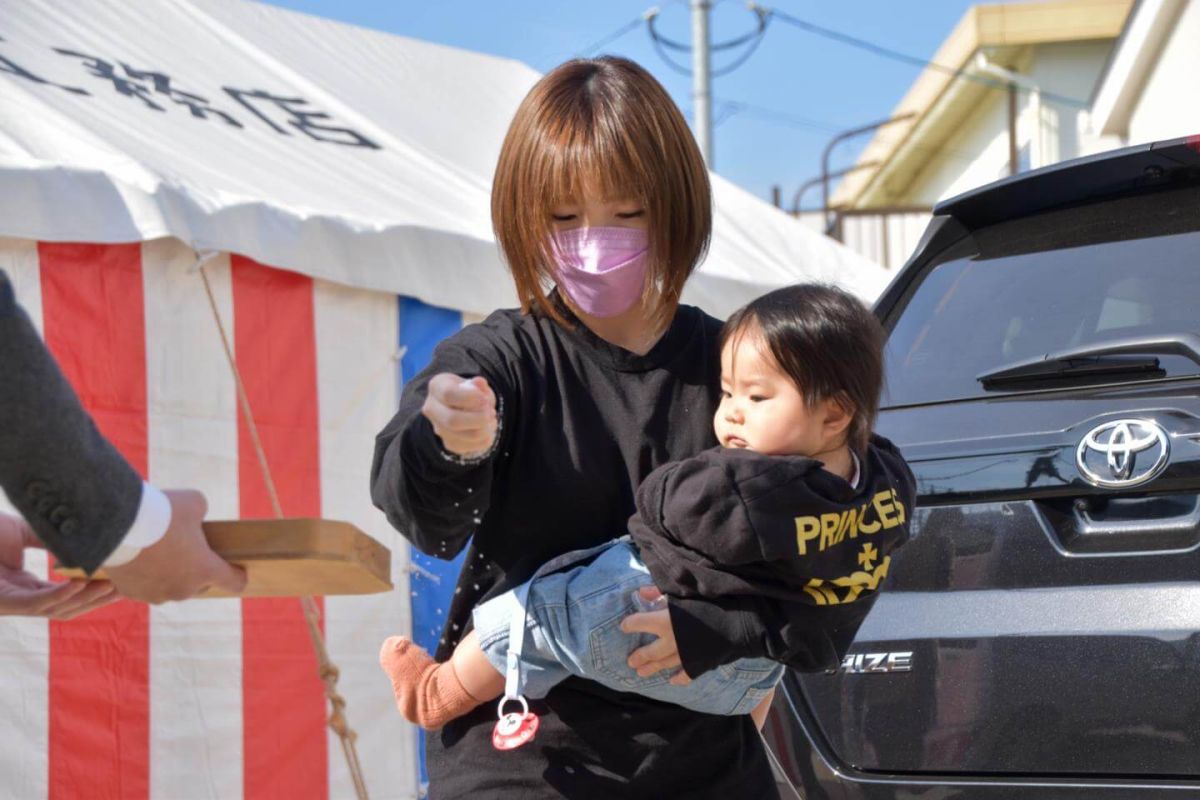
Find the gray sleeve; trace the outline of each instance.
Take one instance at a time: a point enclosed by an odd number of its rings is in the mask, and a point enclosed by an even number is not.
[[[142,493],[142,479],[98,431],[19,304],[7,275],[0,269],[0,488],[60,562],[93,572],[124,537],[136,517]]]

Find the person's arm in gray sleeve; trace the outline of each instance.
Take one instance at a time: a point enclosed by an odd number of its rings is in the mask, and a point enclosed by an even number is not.
[[[143,480],[96,428],[16,299],[9,278],[0,272],[0,487],[37,535],[60,562],[92,572],[115,550],[137,518],[143,490]]]
[[[220,559],[208,545],[200,525],[208,507],[202,494],[188,490],[162,492],[147,483],[99,432],[16,299],[9,277],[0,269],[0,486],[40,541],[65,565],[81,567],[90,574],[103,565],[116,588],[125,596],[149,602],[184,599],[215,585],[237,594],[246,584],[245,572]]]

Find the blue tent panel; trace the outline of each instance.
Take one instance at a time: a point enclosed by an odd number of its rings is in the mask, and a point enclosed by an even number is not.
[[[410,577],[413,641],[432,652],[437,648],[465,552],[449,562],[430,557],[413,550],[410,556],[414,569]],[[399,297],[399,343],[403,350],[399,379],[402,386],[405,379],[416,375],[428,364],[437,343],[460,329],[463,325],[461,312],[431,306],[409,297]],[[425,767],[425,737],[423,731],[419,739],[421,781],[424,785],[428,779]]]

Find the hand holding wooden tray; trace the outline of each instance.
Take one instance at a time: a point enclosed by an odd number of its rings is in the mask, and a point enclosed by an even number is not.
[[[267,519],[205,522],[203,528],[209,544],[219,556],[246,569],[248,580],[245,590],[238,596],[215,588],[196,597],[282,597],[354,595],[390,591],[391,554],[387,548],[351,524],[319,519]],[[83,570],[58,566],[54,572],[69,578],[86,578]],[[104,579],[101,569],[92,577]]]

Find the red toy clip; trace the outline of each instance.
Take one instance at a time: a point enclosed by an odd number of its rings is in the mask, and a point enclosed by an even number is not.
[[[502,751],[513,750],[533,740],[539,725],[538,716],[529,711],[527,702],[523,696],[512,697],[504,696],[500,701],[497,711],[499,718],[493,731],[492,742],[495,748]],[[515,700],[521,703],[522,708],[520,713],[516,712],[504,713],[505,702]]]

